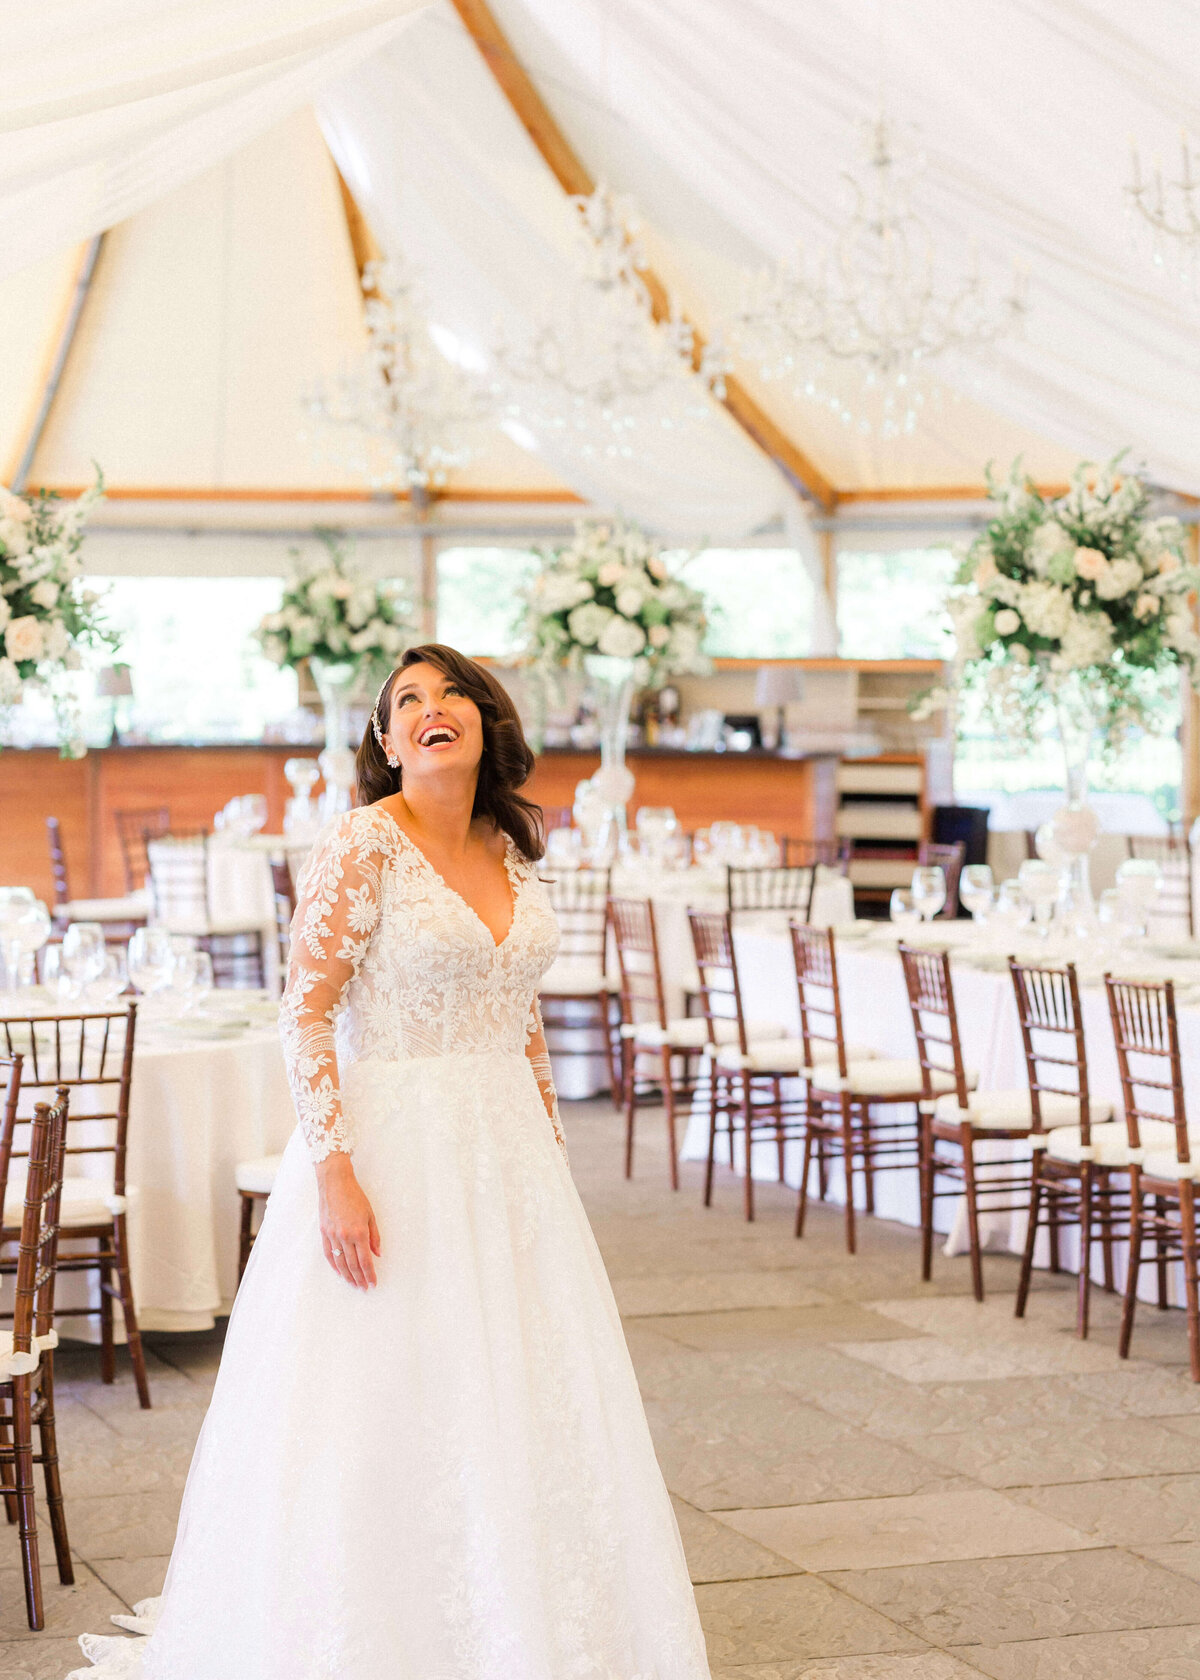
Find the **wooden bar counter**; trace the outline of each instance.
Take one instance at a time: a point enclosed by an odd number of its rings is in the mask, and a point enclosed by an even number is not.
[[[60,818],[73,897],[116,896],[126,891],[114,811],[166,805],[177,828],[211,828],[214,813],[236,794],[265,793],[269,804],[268,830],[279,832],[289,789],[282,768],[289,757],[317,755],[318,746],[254,744],[222,746],[136,746],[96,749],[77,762],[62,760],[55,749],[0,750],[0,884],[28,885],[49,903],[53,897],[45,825],[48,815]],[[631,810],[643,805],[671,806],[687,830],[721,819],[754,824],[781,833],[829,838],[834,828],[836,757],[787,758],[763,751],[700,753],[648,748],[631,750],[628,763],[637,780]],[[541,804],[570,806],[577,782],[598,768],[598,753],[551,748],[541,756],[526,792]]]

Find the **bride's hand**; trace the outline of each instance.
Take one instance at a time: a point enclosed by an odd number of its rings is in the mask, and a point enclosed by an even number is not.
[[[379,1232],[371,1206],[355,1175],[350,1155],[335,1152],[317,1165],[319,1196],[319,1224],[325,1257],[333,1269],[354,1286],[365,1290],[377,1282],[373,1258],[381,1253]]]

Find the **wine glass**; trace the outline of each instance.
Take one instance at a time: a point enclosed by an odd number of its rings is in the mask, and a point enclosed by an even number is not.
[[[1016,877],[1011,877],[1000,883],[992,918],[999,924],[1001,931],[1013,936],[1030,921],[1031,907]]]
[[[112,1004],[126,990],[129,978],[126,951],[117,947],[106,950],[100,971],[92,983],[91,989],[100,1001]]]
[[[25,960],[45,944],[51,931],[51,919],[47,908],[28,887],[0,888],[0,976],[11,989],[17,989],[22,983],[22,971],[27,966]]]
[[[72,994],[78,998],[103,971],[105,952],[104,930],[101,924],[94,922],[73,922],[66,928],[62,943],[62,965],[69,978]]]
[[[922,914],[915,901],[912,889],[896,888],[891,894],[889,904],[890,921],[896,926],[902,937],[914,931],[922,925]]]
[[[982,924],[993,907],[995,898],[995,889],[992,868],[986,864],[966,865],[961,872],[959,894],[961,902],[971,915],[976,926]]]
[[[1161,867],[1155,860],[1132,858],[1122,863],[1116,872],[1116,890],[1131,930],[1139,938],[1144,937],[1148,930],[1148,920],[1160,891],[1162,875]]]
[[[137,929],[130,940],[128,950],[128,970],[129,978],[142,995],[151,996],[162,991],[170,984],[174,963],[174,954],[168,929],[148,926]]]
[[[913,873],[911,891],[913,903],[923,920],[932,920],[945,905],[947,896],[947,884],[944,869],[936,865],[919,866]]]
[[[1039,937],[1045,939],[1049,937],[1049,924],[1061,887],[1061,871],[1050,863],[1041,859],[1027,859],[1021,866],[1017,877],[1022,893],[1032,907],[1033,916]]]

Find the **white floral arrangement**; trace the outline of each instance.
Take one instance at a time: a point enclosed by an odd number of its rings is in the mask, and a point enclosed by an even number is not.
[[[1120,457],[1098,472],[1086,464],[1077,469],[1068,493],[1052,501],[1042,497],[1015,463],[1006,481],[996,483],[989,472],[989,493],[996,510],[985,531],[966,550],[947,604],[956,633],[956,685],[979,693],[985,710],[1016,740],[1031,740],[1046,721],[1047,702],[1068,687],[1086,695],[1109,751],[1118,751],[1131,727],[1151,727],[1155,680],[1173,675],[1181,666],[1195,677],[1200,670],[1200,645],[1190,597],[1200,584],[1200,573],[1185,560],[1183,527],[1174,517],[1148,517],[1150,494],[1140,475],[1120,468]]]
[[[0,486],[0,714],[6,721],[30,684],[49,687],[54,701],[61,754],[68,759],[82,757],[87,751],[80,729],[76,696],[55,679],[81,668],[83,646],[117,649],[119,637],[101,623],[101,594],[84,586],[80,553],[87,514],[104,493],[100,476],[95,485],[69,504],[45,492],[28,499]]]
[[[392,667],[413,638],[414,628],[395,589],[355,577],[346,556],[333,532],[318,532],[329,557],[316,565],[304,566],[295,552],[296,578],[284,593],[280,609],[263,617],[254,634],[265,656],[278,666],[295,668],[314,658],[331,663],[351,663],[366,669]]]
[[[571,543],[543,555],[526,597],[525,627],[528,659],[545,673],[580,669],[589,654],[639,662],[639,678],[645,685],[661,685],[670,675],[706,671],[711,667],[701,651],[706,624],[703,596],[670,572],[655,541],[635,525],[617,520],[580,520]]]

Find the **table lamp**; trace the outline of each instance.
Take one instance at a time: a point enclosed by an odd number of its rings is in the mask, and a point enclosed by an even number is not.
[[[112,725],[109,746],[118,746],[122,743],[118,723],[118,712],[122,703],[132,697],[133,691],[130,665],[119,663],[99,670],[96,680],[96,691],[98,696],[112,700]]]
[[[754,698],[755,707],[760,713],[774,709],[776,713],[776,725],[773,745],[778,747],[783,740],[785,723],[785,709],[787,705],[804,697],[804,674],[797,666],[781,663],[760,666],[757,671]],[[766,739],[770,730],[764,732],[764,744],[770,744]]]

